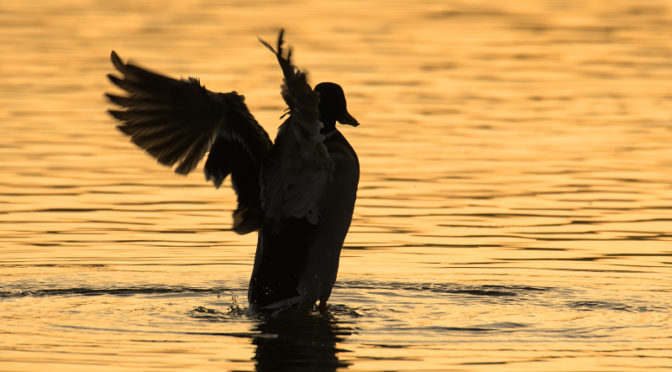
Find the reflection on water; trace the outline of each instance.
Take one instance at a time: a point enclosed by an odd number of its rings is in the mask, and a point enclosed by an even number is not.
[[[337,353],[349,352],[345,350],[337,350],[336,343],[342,342],[350,333],[347,329],[340,329],[335,321],[324,316],[308,315],[282,315],[280,316],[261,319],[255,330],[259,332],[252,342],[256,346],[255,357],[257,371],[281,370],[304,371],[334,371],[338,368],[347,367],[350,363],[339,361]]]
[[[337,370],[545,370],[653,371],[672,366],[672,233],[672,178],[672,45],[672,4],[664,0],[616,0],[607,2],[543,1],[316,2],[308,0],[279,3],[252,1],[243,3],[151,1],[102,3],[88,0],[22,2],[9,0],[0,3],[0,324],[0,370],[179,369],[266,370],[283,368]],[[114,49],[135,61],[177,77],[198,76],[210,90],[241,92],[258,120],[273,136],[284,106],[279,94],[280,71],[255,36],[270,38],[284,25],[298,64],[310,71],[312,81],[337,81],[348,91],[349,109],[363,125],[342,130],[358,152],[362,171],[359,196],[327,317],[259,318],[246,315],[246,294],[256,239],[230,231],[235,198],[230,189],[213,190],[198,173],[179,178],[130,145],[104,113],[110,50]]]
[[[300,314],[290,313],[270,315],[256,314],[251,316],[253,324],[252,333],[236,334],[227,334],[227,336],[249,338],[255,347],[254,358],[256,370],[261,371],[316,371],[334,371],[339,368],[346,367],[352,364],[339,360],[338,354],[350,351],[336,348],[337,342],[343,342],[351,333],[351,329],[340,325],[336,317],[340,313],[344,312],[343,305],[324,315],[318,314]],[[197,319],[212,322],[229,322],[239,319],[248,317],[248,313],[237,305],[234,298],[234,303],[226,311],[200,306],[192,311],[191,316]]]

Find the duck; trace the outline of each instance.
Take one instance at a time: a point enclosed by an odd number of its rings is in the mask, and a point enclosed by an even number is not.
[[[206,157],[203,168],[206,179],[218,189],[229,175],[237,199],[237,207],[233,212],[233,231],[239,234],[257,233],[257,245],[248,291],[249,310],[254,313],[295,311],[306,312],[316,308],[323,314],[337,278],[341,250],[351,224],[358,188],[360,168],[356,152],[336,126],[337,123],[356,127],[360,123],[348,112],[344,89],[334,82],[322,82],[312,88],[308,82],[307,72],[298,68],[292,61],[292,48],[284,45],[284,29],[280,29],[275,48],[263,40],[258,40],[275,55],[283,75],[281,95],[287,106],[274,142],[249,111],[243,96],[234,91],[222,93],[207,90],[197,78],[175,79],[121,59],[115,51],[111,51],[111,62],[118,73],[108,74],[108,78],[122,93],[104,93],[113,107],[107,111],[118,122],[117,127],[133,143],[179,175],[188,175]]]

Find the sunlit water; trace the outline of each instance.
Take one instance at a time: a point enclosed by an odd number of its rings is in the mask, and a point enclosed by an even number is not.
[[[4,1],[0,10],[0,370],[155,370],[178,369],[237,370],[308,370],[571,371],[652,371],[672,368],[672,6],[669,1],[410,1],[288,2],[242,1],[237,3],[162,1]],[[359,153],[362,175],[353,224],[343,252],[340,272],[327,315],[264,319],[247,315],[246,289],[257,239],[230,231],[235,196],[229,187],[214,191],[199,171],[185,178],[176,176],[130,144],[104,112],[110,50],[173,76],[199,76],[210,90],[242,92],[256,117],[274,137],[283,106],[279,93],[281,74],[271,54],[256,41],[257,35],[272,41],[279,27],[285,27],[299,66],[309,69],[312,81],[337,81],[345,87],[351,111],[363,125],[342,130]]]

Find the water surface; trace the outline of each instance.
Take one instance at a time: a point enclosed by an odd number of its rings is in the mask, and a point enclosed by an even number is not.
[[[468,1],[269,2],[83,1],[8,1],[0,6],[0,370],[267,370],[281,367],[289,370],[584,371],[651,371],[672,369],[672,3],[660,0],[498,2]],[[176,77],[197,76],[212,90],[241,92],[257,118],[274,137],[284,106],[279,94],[280,72],[270,54],[255,38],[273,39],[279,27],[285,27],[299,66],[309,69],[312,81],[337,81],[345,87],[350,111],[363,125],[341,129],[359,153],[362,171],[359,195],[328,314],[264,319],[247,315],[246,289],[257,239],[230,231],[235,195],[228,187],[215,191],[198,171],[186,177],[177,176],[131,145],[105,113],[110,51]]]

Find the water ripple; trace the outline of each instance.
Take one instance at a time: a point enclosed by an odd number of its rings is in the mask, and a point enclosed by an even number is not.
[[[103,295],[122,296],[144,295],[153,294],[203,294],[203,293],[216,294],[220,293],[223,289],[208,288],[172,287],[153,287],[119,288],[105,288],[101,289],[95,288],[79,287],[81,288],[64,288],[44,289],[5,291],[0,291],[0,298],[6,298],[25,297],[30,296],[35,297],[58,296],[71,296],[75,295],[88,296],[99,296]]]

